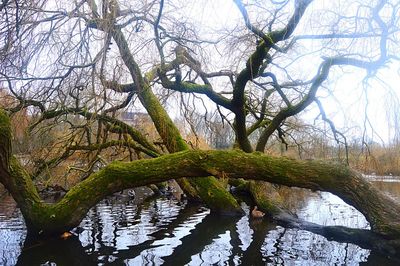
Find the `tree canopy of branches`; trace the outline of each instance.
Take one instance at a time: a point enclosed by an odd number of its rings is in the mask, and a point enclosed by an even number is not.
[[[281,1],[188,1],[170,0],[148,1],[88,0],[76,1],[25,0],[1,2],[0,83],[12,100],[1,111],[0,180],[19,204],[30,232],[45,234],[57,234],[77,226],[90,207],[109,194],[133,186],[152,184],[174,178],[190,199],[204,201],[214,212],[238,214],[242,212],[235,198],[227,191],[217,178],[240,178],[266,181],[279,184],[332,192],[362,212],[370,223],[373,231],[390,239],[400,239],[399,205],[376,190],[359,175],[345,166],[315,161],[298,161],[262,155],[268,142],[295,139],[291,132],[293,124],[310,105],[316,107],[338,143],[346,144],[345,135],[338,130],[326,114],[319,98],[335,89],[329,83],[348,71],[365,71],[364,83],[379,77],[380,70],[398,59],[400,2],[391,0],[326,2],[309,0]],[[185,139],[184,130],[191,130],[196,136],[196,113],[204,113],[204,126],[219,121],[220,128],[232,128],[235,151],[200,151]],[[22,110],[28,110],[30,125],[25,129],[32,139],[42,138],[28,147],[31,163],[22,166],[12,153],[9,117]],[[66,169],[63,174],[77,177],[67,194],[56,204],[43,204],[34,184],[37,180],[53,178],[57,168]],[[133,125],[125,118],[141,116],[145,111],[148,122],[158,133],[150,137],[139,124]],[[189,126],[181,128],[173,121],[175,116],[183,117]],[[254,188],[255,200],[268,201],[268,195],[258,195]],[[267,211],[275,212],[268,204],[260,204]],[[352,84],[348,84],[348,90],[353,91]]]

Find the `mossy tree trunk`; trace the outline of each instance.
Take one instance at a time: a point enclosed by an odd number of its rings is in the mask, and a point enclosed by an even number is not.
[[[41,200],[31,179],[21,166],[19,162],[12,156],[9,143],[11,137],[8,117],[4,112],[0,112],[1,152],[0,161],[0,182],[6,187],[18,204],[26,221],[29,231],[38,234],[58,234],[77,226],[91,207],[106,196],[115,192],[127,188],[161,182],[170,179],[207,177],[211,175],[220,177],[239,178],[267,181],[273,183],[330,192],[338,196],[364,214],[370,224],[373,231],[391,239],[400,239],[400,206],[376,189],[359,174],[342,165],[337,165],[320,161],[301,161],[284,158],[276,158],[256,153],[246,153],[239,151],[184,151],[162,156],[158,158],[128,162],[114,162],[94,174],[71,189],[58,203],[52,204],[45,203]]]
[[[152,91],[151,87],[148,81],[143,77],[139,67],[136,63],[129,49],[129,45],[120,29],[116,28],[113,31],[113,37],[118,47],[125,64],[129,70],[136,85],[138,95],[141,102],[147,111],[153,122],[159,134],[170,153],[189,150],[189,146],[185,142],[176,126],[158,99]],[[209,206],[213,212],[237,215],[242,214],[242,210],[235,199],[220,183],[215,177],[210,176],[205,178],[188,180],[184,179],[178,180],[179,186],[193,199],[199,199]]]

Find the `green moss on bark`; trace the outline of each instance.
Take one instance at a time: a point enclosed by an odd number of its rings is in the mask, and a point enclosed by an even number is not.
[[[178,181],[178,183],[184,191],[188,194],[189,198],[196,200],[200,199],[215,212],[218,212],[224,214],[236,214],[243,213],[235,198],[220,184],[218,180],[211,176],[209,177],[204,177],[199,179],[183,180]],[[189,147],[181,136],[179,131],[158,100],[151,90],[151,89],[148,85],[144,90],[140,92],[139,97],[142,103],[151,117],[156,127],[158,132],[166,145],[168,150],[172,153],[187,150],[189,150]]]
[[[142,104],[146,109],[152,120],[159,134],[170,153],[172,153],[189,149],[186,143],[182,137],[179,131],[157,98],[152,91],[149,82],[144,77],[130,50],[126,39],[120,29],[114,28],[112,31],[112,35],[118,47],[123,60],[130,72],[136,86],[139,98]],[[183,190],[194,198],[195,194],[202,195],[209,198],[202,198],[210,208],[220,209],[221,203],[218,199],[222,199],[222,195],[228,198],[224,200],[227,210],[238,208],[238,204],[232,205],[229,203],[237,201],[229,194],[224,194],[222,190],[220,193],[221,197],[208,197],[207,190],[211,189],[215,190],[220,190],[220,186],[218,185],[218,181],[214,179],[210,179],[208,182],[209,187],[204,191],[198,191],[198,188],[202,190],[206,188],[200,184],[196,185],[197,189],[189,187],[194,185],[192,181],[183,183]]]
[[[362,212],[370,223],[372,230],[390,239],[400,239],[400,222],[399,218],[400,206],[390,198],[384,195],[359,175],[345,166],[318,161],[300,161],[246,153],[239,151],[183,151],[153,159],[141,160],[130,162],[114,162],[86,179],[71,189],[62,200],[55,204],[46,204],[41,201],[32,180],[15,157],[10,157],[10,166],[7,170],[0,164],[1,181],[9,191],[17,202],[24,216],[29,231],[45,234],[54,234],[61,233],[78,225],[89,209],[106,196],[120,190],[184,177],[194,178],[198,190],[205,194],[199,194],[203,197],[211,199],[217,208],[226,210],[225,204],[235,205],[233,201],[226,203],[225,190],[222,186],[215,190],[209,189],[210,185],[209,181],[214,182],[213,178],[198,178],[212,175],[224,178],[240,178],[267,181],[288,186],[293,186],[331,192]],[[1,129],[10,132],[8,119],[6,115],[0,114]],[[9,133],[3,132],[2,136],[10,137]]]
[[[238,203],[233,197],[222,185],[215,177],[210,176],[205,178],[194,178],[190,180],[193,187],[195,187],[198,192],[200,197],[208,206],[212,206],[211,211],[217,213],[229,215],[242,215],[243,212]]]
[[[249,189],[251,193],[258,208],[264,212],[268,215],[272,217],[281,213],[284,212],[283,200],[272,184],[264,182],[258,181],[250,181]]]
[[[0,163],[2,167],[4,170],[8,169],[10,162],[11,152],[12,154],[11,140],[12,136],[11,135],[11,125],[10,120],[8,116],[5,112],[5,111],[0,109]]]

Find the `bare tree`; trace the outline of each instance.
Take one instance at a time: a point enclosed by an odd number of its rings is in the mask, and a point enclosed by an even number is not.
[[[321,91],[331,90],[328,81],[351,69],[360,69],[366,72],[365,82],[379,76],[379,71],[391,60],[397,60],[399,29],[398,13],[400,4],[395,1],[372,1],[364,2],[336,1],[324,7],[310,0],[282,1],[252,1],[247,4],[239,0],[232,1],[236,17],[230,25],[213,24],[212,20],[203,23],[189,7],[207,5],[208,1],[118,1],[114,0],[59,2],[44,1],[5,2],[1,5],[2,29],[0,82],[17,101],[5,109],[10,114],[27,108],[35,114],[29,129],[31,134],[46,134],[53,131],[59,134],[50,147],[36,147],[42,150],[33,170],[28,174],[11,155],[7,114],[1,112],[2,152],[1,181],[20,205],[30,232],[58,233],[76,226],[89,208],[104,196],[124,188],[177,178],[180,186],[192,199],[204,201],[213,211],[225,213],[242,213],[239,205],[214,176],[263,180],[285,185],[330,191],[361,211],[371,224],[373,231],[391,238],[399,238],[398,205],[375,190],[357,174],[343,166],[333,166],[329,163],[281,159],[250,153],[254,151],[264,152],[268,142],[274,139],[284,143],[295,135],[288,130],[305,109],[313,105],[319,109],[321,118],[328,124],[336,141],[346,144],[345,135],[335,128],[317,97]],[[220,122],[234,130],[236,147],[245,152],[229,151],[192,151],[170,116],[178,107],[187,118],[195,111],[199,113],[218,113]],[[74,163],[86,163],[84,167],[69,166],[70,171],[78,170],[81,182],[72,188],[60,202],[50,206],[42,204],[31,180],[43,175],[44,170]],[[124,113],[147,112],[158,133],[160,141],[148,138],[144,132],[123,120]],[[116,160],[133,160],[144,157],[151,158],[124,164]],[[102,170],[94,172],[98,165],[104,166]]]

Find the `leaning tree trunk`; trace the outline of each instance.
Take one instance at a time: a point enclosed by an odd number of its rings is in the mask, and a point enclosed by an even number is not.
[[[20,164],[11,154],[11,138],[9,117],[0,110],[0,181],[11,194],[18,204],[27,223],[28,231],[39,234],[58,234],[77,226],[91,207],[108,195],[127,188],[161,182],[171,179],[207,177],[211,175],[219,177],[238,178],[267,181],[273,183],[330,192],[338,196],[364,214],[371,226],[371,230],[389,239],[400,239],[400,206],[375,188],[359,174],[342,165],[338,165],[321,161],[301,161],[284,158],[276,158],[256,153],[245,153],[241,151],[184,151],[162,156],[158,158],[128,162],[114,162],[89,177],[71,189],[59,202],[52,204],[44,203],[40,198],[30,177]]]
[[[182,189],[187,193],[193,197],[199,197],[213,212],[225,214],[242,214],[243,212],[236,200],[223,186],[215,177],[211,176],[204,178],[193,178],[188,180],[184,178],[177,180]],[[189,150],[190,148],[181,136],[179,131],[158,100],[151,90],[150,86],[146,86],[143,91],[139,92],[139,98],[151,117],[156,127],[159,134],[163,140],[169,152],[171,153]]]
[[[157,98],[152,91],[147,79],[143,78],[141,72],[130,51],[129,46],[123,34],[120,29],[114,29],[112,33],[121,55],[133,78],[137,87],[137,92],[140,100],[150,116],[159,134],[170,153],[188,150],[190,149],[182,137],[179,131]],[[235,198],[229,193],[215,177],[210,176],[205,178],[187,180],[183,178],[177,181],[186,194],[193,199],[200,199],[214,212],[225,214],[234,214],[232,215],[244,214]]]

